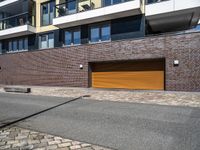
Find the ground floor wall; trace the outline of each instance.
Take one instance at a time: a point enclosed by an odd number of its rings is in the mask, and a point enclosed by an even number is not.
[[[13,85],[33,85],[56,86],[83,87],[90,87],[90,64],[95,62],[140,60],[147,59],[165,59],[165,90],[188,91],[200,91],[200,33],[190,33],[188,34],[159,36],[153,37],[148,37],[140,39],[126,40],[117,41],[94,44],[90,44],[79,46],[32,51],[19,53],[0,55],[0,84]],[[174,66],[174,60],[179,60],[179,66]],[[83,64],[83,68],[79,67]]]

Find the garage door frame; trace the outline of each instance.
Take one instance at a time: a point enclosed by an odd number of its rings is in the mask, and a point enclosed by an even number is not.
[[[95,64],[109,63],[113,63],[128,62],[137,62],[141,61],[139,62],[146,61],[161,61],[163,62],[164,76],[164,92],[166,89],[166,59],[164,58],[152,58],[150,59],[140,59],[124,60],[116,60],[112,61],[114,60],[108,61],[96,61],[88,62],[88,86],[89,88],[93,88],[92,85],[92,66]],[[117,89],[119,88],[109,88],[114,90],[118,90],[121,88]],[[122,89],[125,90],[131,90],[129,89]],[[102,89],[106,89],[108,88],[104,88]],[[100,89],[102,88],[97,88]]]

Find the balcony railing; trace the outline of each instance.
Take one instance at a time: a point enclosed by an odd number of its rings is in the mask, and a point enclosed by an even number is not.
[[[59,17],[68,15],[77,13],[86,11],[91,10],[108,6],[125,2],[132,1],[134,0],[68,0],[68,2],[62,3],[55,6],[54,17]]]
[[[165,1],[169,1],[167,0],[146,0],[146,4],[150,4],[157,3]]]
[[[1,19],[0,20],[0,30],[3,30],[15,27],[24,25],[28,25],[35,26],[35,16],[33,16],[26,12],[27,13],[24,13],[13,16]]]

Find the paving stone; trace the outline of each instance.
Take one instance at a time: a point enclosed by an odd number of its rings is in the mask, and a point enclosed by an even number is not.
[[[62,138],[60,137],[54,137],[55,140],[62,140]]]
[[[3,150],[11,148],[11,145],[3,145],[5,146],[0,146],[0,150]]]
[[[20,147],[21,150],[31,150],[35,147],[32,145],[26,145],[28,146]]]
[[[67,147],[63,148],[57,148],[57,150],[71,150]]]
[[[34,146],[32,147],[37,148],[47,147],[48,145],[48,143],[41,143],[37,144],[32,145]]]
[[[45,142],[49,142],[54,140],[52,139],[45,139],[47,138],[39,140],[41,141],[41,143]]]
[[[47,150],[52,150],[57,149],[57,145],[49,145],[51,146],[47,146]]]
[[[25,142],[20,142],[12,145],[13,148],[18,147],[23,147],[27,145],[29,143]]]
[[[85,143],[81,144],[81,147],[88,147],[92,145],[90,144]]]
[[[38,140],[30,140],[29,139],[28,144],[39,144],[41,142]]]
[[[9,144],[7,145],[12,144],[16,144],[20,141],[14,140],[10,140],[9,142],[8,140],[6,144]]]
[[[0,135],[0,139],[2,139],[6,138],[6,135]]]
[[[73,150],[80,149],[82,147],[79,145],[74,145],[69,147],[71,148],[69,149]]]
[[[46,150],[46,148],[34,148],[36,149],[32,149],[35,150]]]
[[[72,145],[80,145],[82,143],[77,141],[72,141]]]
[[[72,142],[72,140],[68,139],[63,139],[60,141],[65,142]]]
[[[14,138],[17,140],[26,139],[28,137],[25,135],[21,135]]]
[[[71,143],[60,143],[62,144],[58,144],[58,147],[62,148],[63,147],[68,147],[72,145]]]
[[[59,144],[62,142],[59,140],[55,141],[51,141],[47,143],[50,145]]]
[[[6,144],[6,142],[0,142],[0,146],[2,146]]]
[[[33,150],[31,149],[38,150],[94,150],[93,145],[90,144],[77,141],[74,141],[69,139],[65,139],[60,137],[47,134],[38,132],[32,131],[26,129],[22,129],[17,127],[10,127],[12,128],[7,128],[3,130],[0,130],[0,137],[1,135],[2,139],[0,139],[0,150],[7,150],[5,149],[11,150],[9,149],[16,150]],[[103,147],[102,150],[104,150]]]
[[[79,149],[82,150],[95,150],[90,147],[86,147],[84,148]]]

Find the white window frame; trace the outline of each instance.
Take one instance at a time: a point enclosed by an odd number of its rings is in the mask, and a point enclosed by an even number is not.
[[[39,36],[39,49],[45,49],[54,48],[55,46],[54,42],[55,38],[54,37],[54,33],[52,32],[48,33],[42,34]],[[46,40],[47,44],[46,47],[42,48],[42,36],[46,36]],[[53,36],[53,45],[54,46],[50,47],[49,37],[51,33]]]

